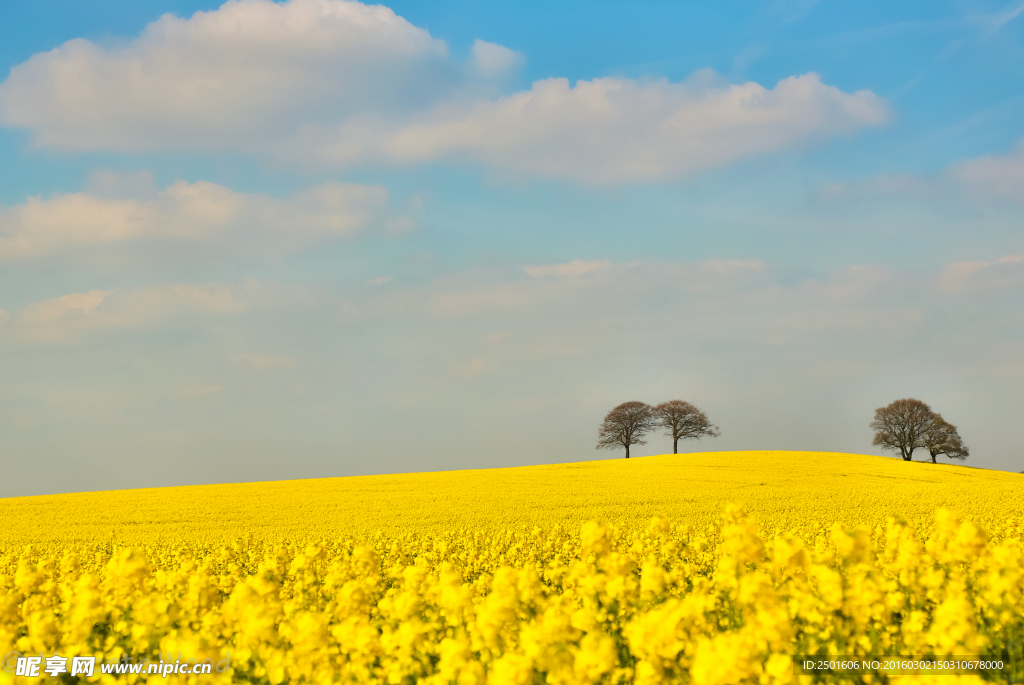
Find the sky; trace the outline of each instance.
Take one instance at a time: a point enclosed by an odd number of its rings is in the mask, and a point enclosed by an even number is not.
[[[722,436],[680,444],[680,451],[791,450],[879,454],[868,425],[876,408],[906,396],[923,400],[956,426],[971,452],[967,466],[1024,470],[1024,49],[1024,2],[561,2],[446,0],[369,5],[341,0],[41,0],[0,5],[0,497],[140,487],[510,466],[614,458],[622,453],[594,449],[604,414],[623,401],[688,400],[705,411]],[[671,452],[671,438],[652,432],[634,456]]]

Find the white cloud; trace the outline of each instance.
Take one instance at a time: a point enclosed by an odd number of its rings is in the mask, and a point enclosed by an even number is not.
[[[159,329],[196,318],[216,319],[234,316],[253,310],[282,307],[294,307],[309,300],[309,295],[300,289],[250,281],[235,285],[216,283],[204,285],[168,284],[112,291],[93,290],[85,293],[73,293],[28,304],[14,319],[15,329],[23,339],[50,342],[65,342],[92,331],[110,330]]]
[[[567,263],[538,266],[527,266],[523,268],[528,275],[535,277],[552,276],[581,275],[599,269],[607,267],[611,264],[609,260],[585,262],[580,260],[573,260]]]
[[[651,181],[695,173],[745,157],[797,147],[827,136],[849,134],[862,127],[883,124],[888,118],[887,106],[868,90],[850,94],[822,83],[816,74],[808,74],[782,80],[771,91],[755,83],[708,87],[700,77],[691,84],[662,81],[646,84],[623,78],[602,78],[570,85],[566,78],[553,78],[534,83],[532,89],[493,101],[462,106],[445,106],[397,126],[376,122],[344,123],[332,130],[310,130],[309,141],[296,141],[292,147],[341,165],[380,160],[400,164],[442,159],[484,163],[501,169],[597,184]]]
[[[403,109],[431,101],[455,79],[445,45],[384,7],[340,0],[291,0],[282,4],[267,0],[231,0],[215,11],[198,12],[186,20],[167,13],[145,29],[139,37],[122,46],[105,47],[83,39],[72,40],[13,68],[0,89],[0,124],[31,129],[36,145],[65,150],[111,150],[130,153],[160,150],[260,149],[268,134],[327,117],[348,116],[370,111]]]
[[[76,251],[85,246],[148,240],[157,240],[207,244],[218,241],[230,242],[230,250],[266,251],[275,254],[300,248],[320,239],[352,232],[383,216],[387,201],[386,191],[382,187],[329,183],[300,192],[287,199],[280,199],[260,194],[243,194],[213,183],[179,181],[148,197],[129,199],[86,193],[55,194],[47,198],[29,197],[24,204],[0,209],[0,260],[31,256],[60,251]]]
[[[30,304],[22,312],[20,322],[30,327],[46,326],[58,321],[74,319],[80,321],[91,316],[96,309],[111,292],[94,290],[87,293],[74,293]]]
[[[1024,206],[1024,139],[1006,156],[985,156],[960,162],[951,166],[945,173],[946,177],[975,199],[983,201],[990,200],[1004,200],[1020,206]]]
[[[500,45],[476,39],[472,47],[472,62],[475,69],[478,73],[486,77],[495,77],[508,73],[523,63],[524,59],[522,54]]]
[[[128,153],[159,151],[237,151],[270,159],[346,167],[365,163],[402,165],[440,160],[488,165],[500,170],[600,184],[653,181],[692,174],[750,156],[788,149],[886,122],[889,110],[871,91],[846,93],[809,74],[783,79],[770,90],[754,82],[723,86],[711,72],[699,72],[685,83],[608,78],[570,83],[565,77],[539,80],[528,90],[493,99],[501,82],[523,62],[523,55],[502,46],[477,39],[467,65],[452,61],[445,44],[382,6],[339,0],[231,0],[218,9],[183,19],[167,14],[126,44],[107,47],[79,38],[16,66],[0,87],[0,124],[28,129],[36,145],[62,150],[111,150]]]
[[[967,261],[950,264],[939,277],[938,286],[941,291],[949,293],[975,293],[1002,290],[1021,286],[1024,282],[1024,255],[1007,255],[993,262],[977,261]]]
[[[1022,140],[1006,155],[987,155],[954,163],[935,175],[893,174],[841,183],[826,184],[818,193],[819,198],[826,201],[841,200],[912,199],[929,201],[953,197],[963,198],[982,203],[1000,202],[1024,208],[1024,140]]]

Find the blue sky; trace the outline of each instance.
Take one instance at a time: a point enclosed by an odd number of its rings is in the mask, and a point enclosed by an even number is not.
[[[0,495],[545,463],[620,456],[593,450],[600,418],[620,401],[686,399],[704,408],[723,434],[685,450],[793,449],[876,453],[868,426],[874,408],[906,395],[923,399],[960,428],[976,466],[1021,471],[1019,415],[1024,371],[1024,3],[533,3],[435,2],[370,6],[336,0],[194,2],[41,0],[0,6],[0,416],[6,475]],[[663,453],[671,441],[654,434],[635,454]]]

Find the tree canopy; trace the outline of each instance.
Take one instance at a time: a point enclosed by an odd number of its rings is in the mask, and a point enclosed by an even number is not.
[[[875,432],[873,444],[899,453],[905,461],[911,461],[913,453],[916,449],[928,449],[932,462],[936,464],[936,457],[943,454],[951,458],[963,460],[969,456],[969,452],[958,433],[956,427],[943,419],[941,415],[935,412],[925,403],[916,399],[906,398],[877,409],[870,426]]]
[[[629,449],[631,445],[638,444],[642,445],[647,443],[643,439],[644,435],[658,425],[652,406],[635,400],[618,405],[607,414],[599,430],[599,439],[596,448],[616,449],[623,446],[626,451],[626,459],[630,457]]]
[[[936,463],[936,456],[945,455],[952,459],[965,460],[969,455],[969,451],[957,431],[956,427],[944,420],[940,414],[935,414],[925,436],[925,446],[931,457],[932,463]]]
[[[705,413],[689,402],[678,400],[672,400],[660,404],[654,407],[654,413],[660,424],[673,439],[673,453],[678,453],[678,440],[683,439],[699,439],[703,437],[716,437],[720,435],[718,427],[711,424]]]
[[[876,409],[874,419],[869,426],[875,431],[873,444],[899,453],[904,461],[911,461],[913,453],[916,449],[925,447],[925,436],[934,416],[930,407],[925,403],[917,399],[908,398],[897,400],[886,406]]]

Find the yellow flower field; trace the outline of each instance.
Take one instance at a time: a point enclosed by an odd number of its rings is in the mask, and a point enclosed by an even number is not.
[[[0,500],[0,650],[5,656],[0,681],[43,681],[13,674],[17,655],[99,656],[107,661],[203,660],[231,666],[208,675],[96,674],[87,681],[129,682],[612,683],[1020,682],[1024,667],[1024,475],[857,455],[783,452],[734,452],[679,455],[507,469],[121,491]],[[810,674],[792,666],[795,656],[971,657],[1004,662],[1002,670],[960,675]]]

